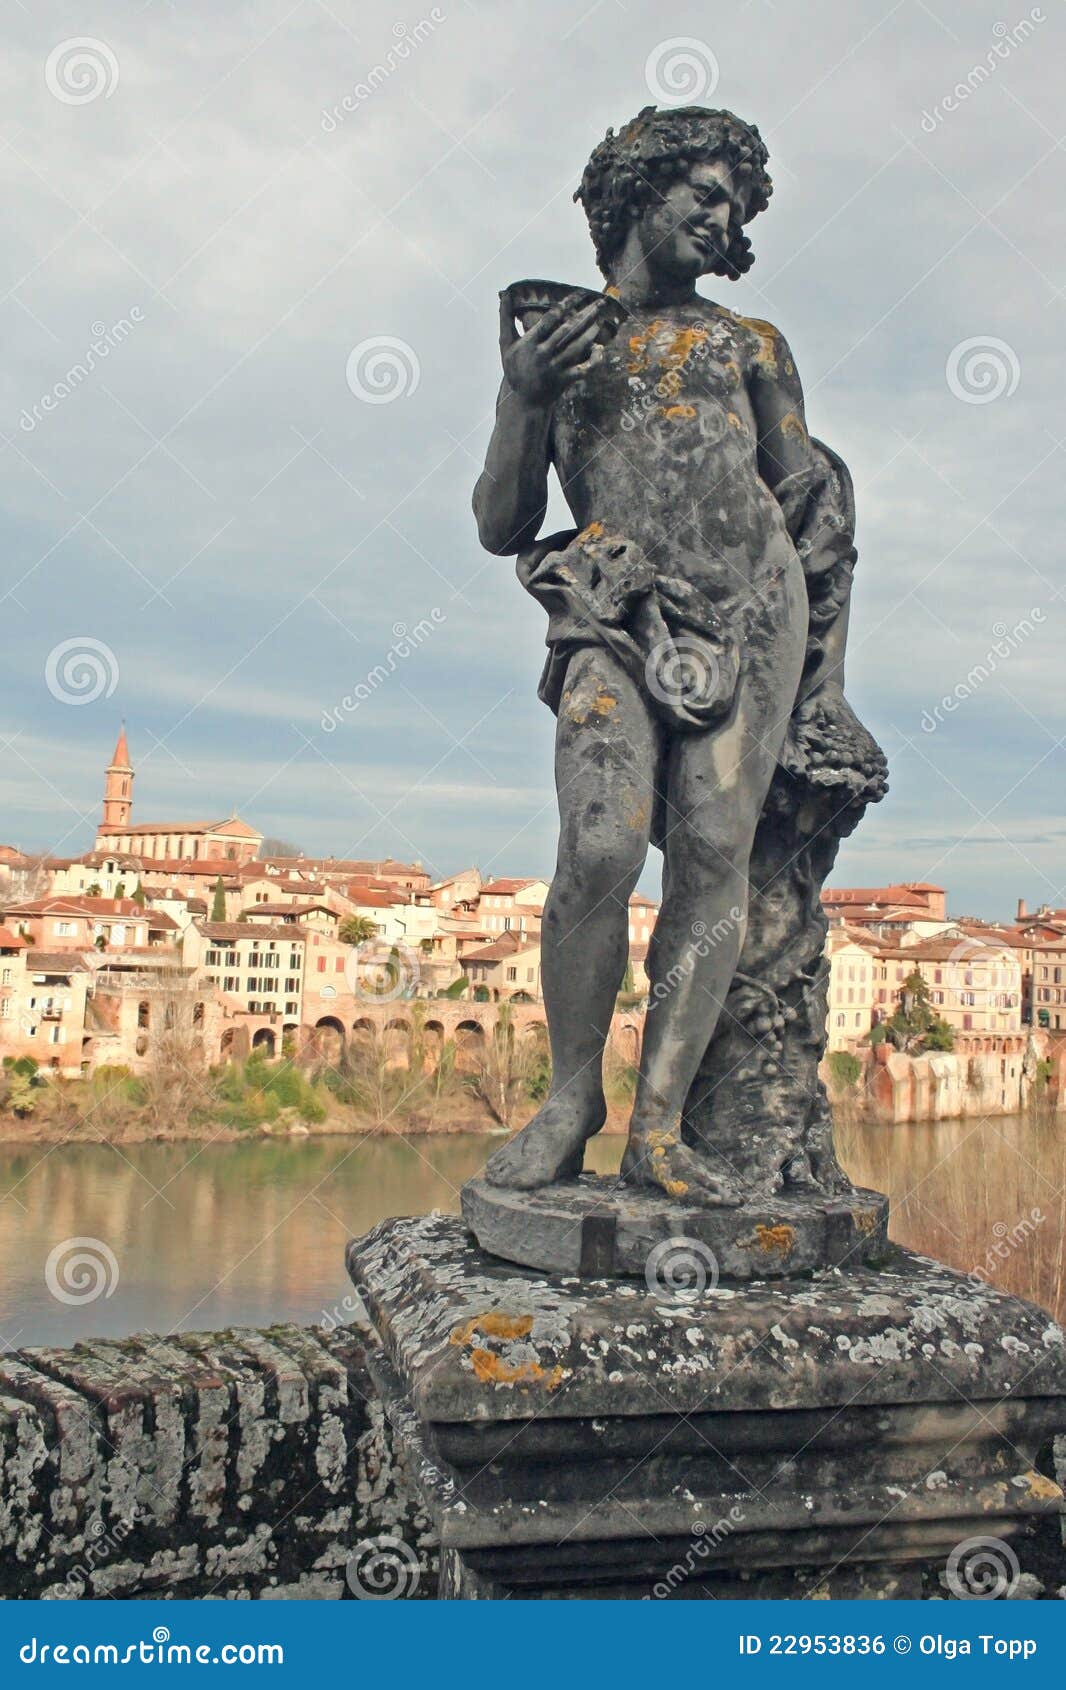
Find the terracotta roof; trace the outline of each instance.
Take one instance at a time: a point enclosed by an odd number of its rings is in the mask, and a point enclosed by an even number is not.
[[[264,939],[302,940],[305,936],[303,929],[294,925],[277,925],[261,926],[248,922],[218,922],[206,921],[194,923],[196,930],[206,938],[227,940],[252,939],[260,942]]]
[[[370,887],[362,887],[357,885],[349,888],[348,895],[353,903],[369,908],[388,908],[396,906],[399,901],[395,890],[389,892]]]
[[[23,949],[28,947],[28,941],[21,935],[16,933],[4,926],[0,925],[0,949]]]
[[[100,835],[109,837],[116,836],[128,837],[145,834],[172,833],[178,834],[219,833],[237,837],[260,839],[261,835],[235,815],[219,820],[152,822],[131,822],[120,827],[101,826],[98,831]]]
[[[907,946],[878,946],[875,953],[879,958],[904,963],[909,960],[954,961],[963,966],[987,960],[991,962],[1002,961],[1002,952],[1010,950],[1009,945],[994,943],[986,944],[974,939],[948,935],[943,937],[932,937]],[[987,958],[982,958],[982,951],[987,951]]]
[[[540,949],[539,940],[508,931],[488,945],[476,950],[465,953],[460,960],[464,967],[467,962],[482,963],[510,959],[520,953],[524,953]]]
[[[147,915],[148,927],[153,930],[178,930],[178,925],[170,915],[164,912],[149,911]]]
[[[878,888],[822,888],[821,901],[826,905],[843,904],[856,905],[871,908],[887,905],[927,909],[927,900],[903,886],[893,886]]]
[[[52,952],[31,950],[26,953],[26,970],[31,973],[51,973],[68,974],[76,972],[92,972],[82,954],[71,952]]]
[[[340,919],[330,906],[320,902],[311,902],[304,904],[266,903],[249,905],[244,913],[250,920],[265,915],[301,916],[319,910],[325,911],[336,919]]]
[[[60,894],[17,903],[7,903],[6,908],[9,913],[13,912],[23,915],[79,915],[87,917],[111,916],[117,919],[140,917],[144,914],[142,907],[132,899],[117,899],[77,894],[66,895]]]
[[[480,889],[480,895],[513,895],[520,891],[538,883],[539,877],[515,879],[502,878],[483,883]]]

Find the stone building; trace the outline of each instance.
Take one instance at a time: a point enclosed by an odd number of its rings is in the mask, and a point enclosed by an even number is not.
[[[539,938],[533,938],[516,929],[502,933],[488,945],[471,950],[461,958],[461,967],[469,982],[473,996],[487,995],[492,1002],[514,999],[521,1001],[539,1000],[541,995]]]
[[[1035,944],[1032,950],[1032,971],[1030,1009],[1033,1026],[1052,1031],[1066,1030],[1066,933],[1053,939]]]
[[[233,862],[246,862],[257,858],[263,836],[238,818],[235,812],[225,819],[215,821],[135,823],[132,816],[134,773],[130,758],[126,734],[123,726],[105,776],[103,819],[97,833],[96,851],[123,852],[143,860],[185,858],[205,858]]]

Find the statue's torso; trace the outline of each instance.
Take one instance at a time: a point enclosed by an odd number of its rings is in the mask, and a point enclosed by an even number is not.
[[[552,455],[578,527],[597,520],[642,546],[662,573],[683,576],[715,597],[741,595],[771,570],[796,562],[778,504],[758,473],[756,428],[746,376],[760,343],[750,327],[720,307],[698,299],[687,306],[635,311],[606,349],[603,363],[565,393],[555,406]]]

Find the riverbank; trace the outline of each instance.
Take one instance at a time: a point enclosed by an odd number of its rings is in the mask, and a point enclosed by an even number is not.
[[[546,1051],[509,1041],[491,1041],[477,1059],[461,1061],[454,1047],[434,1059],[408,1042],[400,1060],[383,1040],[354,1043],[339,1061],[306,1066],[293,1060],[276,1061],[260,1054],[205,1070],[187,1061],[166,1058],[139,1074],[120,1066],[101,1067],[77,1080],[43,1073],[30,1058],[6,1063],[0,1073],[0,1143],[88,1143],[123,1144],[194,1141],[227,1142],[246,1138],[400,1134],[406,1136],[509,1131],[525,1125],[547,1094],[551,1068]],[[635,1071],[612,1054],[605,1065],[610,1131],[623,1129],[634,1087]]]

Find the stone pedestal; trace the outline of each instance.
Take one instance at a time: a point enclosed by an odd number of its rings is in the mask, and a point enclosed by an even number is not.
[[[474,1245],[459,1220],[428,1217],[388,1221],[348,1247],[348,1266],[382,1342],[377,1384],[440,1533],[443,1594],[453,1597],[915,1595],[961,1543],[976,1537],[1006,1540],[1036,1516],[1060,1509],[1061,1491],[1035,1468],[1037,1453],[1066,1424],[1064,1334],[1041,1309],[894,1248],[882,1263],[800,1279],[708,1285],[700,1293],[665,1293],[634,1280],[551,1277],[502,1264]]]
[[[683,1278],[687,1265],[693,1278],[705,1282],[708,1276],[745,1280],[793,1277],[828,1267],[853,1266],[881,1259],[887,1251],[888,1199],[880,1193],[860,1189],[838,1197],[819,1193],[779,1194],[738,1207],[690,1208],[660,1193],[625,1185],[618,1177],[588,1174],[532,1192],[501,1188],[480,1177],[466,1182],[461,1193],[462,1217],[482,1249],[505,1260],[550,1273],[590,1278],[648,1274],[650,1260],[666,1267],[669,1279]]]

